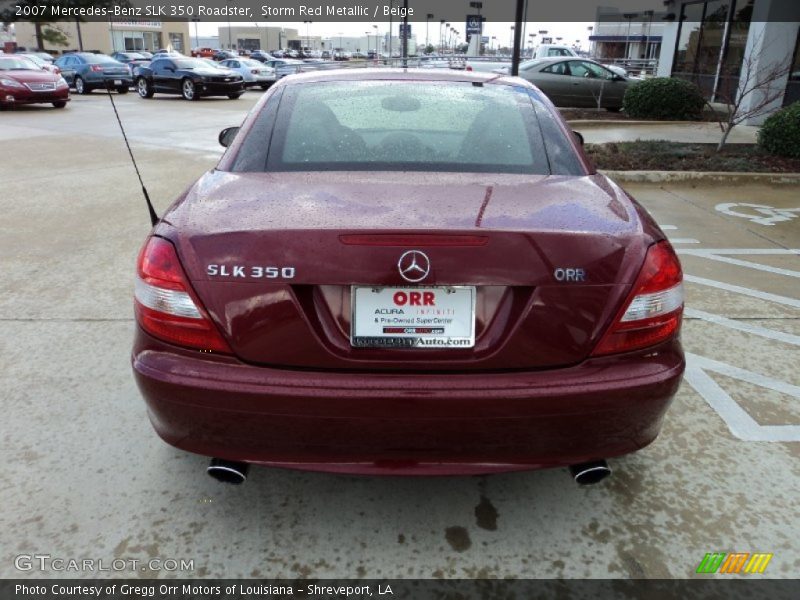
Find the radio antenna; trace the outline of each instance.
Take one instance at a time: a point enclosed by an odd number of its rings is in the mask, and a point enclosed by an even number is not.
[[[153,206],[150,198],[143,181],[132,151],[125,131],[119,115],[111,92],[112,86],[110,80],[106,85],[107,94],[109,98],[126,145],[130,157],[140,184],[147,206],[152,226],[155,226],[159,218]]]

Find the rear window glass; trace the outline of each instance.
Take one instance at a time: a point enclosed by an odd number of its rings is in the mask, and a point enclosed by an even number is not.
[[[374,81],[368,82],[334,82],[302,84],[286,87],[281,100],[267,163],[268,170],[403,170],[550,174],[550,166],[531,97],[525,89],[494,85],[476,86],[469,82],[461,83]]]
[[[95,64],[112,63],[117,61],[109,56],[98,54],[85,54],[87,55],[82,55],[84,59],[87,62],[91,64]]]

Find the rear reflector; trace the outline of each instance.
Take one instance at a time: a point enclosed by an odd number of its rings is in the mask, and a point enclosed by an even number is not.
[[[135,285],[135,315],[140,326],[151,335],[168,342],[205,351],[231,353],[229,346],[213,324],[197,298],[193,296],[190,285],[184,274],[174,248],[169,241],[158,237],[150,237],[139,255]]]
[[[650,247],[643,266],[622,309],[592,354],[596,356],[637,350],[663,342],[677,335],[680,327],[684,302],[681,265],[675,253],[668,241],[662,241]]]

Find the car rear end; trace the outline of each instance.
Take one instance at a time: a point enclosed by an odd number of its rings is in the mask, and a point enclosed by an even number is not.
[[[341,472],[413,474],[465,474],[577,464],[633,452],[654,440],[685,368],[679,337],[683,301],[680,264],[669,244],[645,211],[607,178],[592,173],[556,110],[531,87],[484,76],[418,74],[316,75],[279,85],[256,107],[216,171],[206,175],[170,210],[145,244],[139,257],[135,303],[138,326],[133,354],[134,371],[154,427],[164,440],[185,450],[232,461]],[[377,78],[370,81],[338,81],[342,78]]]
[[[103,55],[97,55],[86,57],[87,63],[79,74],[90,87],[104,89],[110,86],[115,89],[126,88],[133,86],[133,78],[131,69],[126,65]]]

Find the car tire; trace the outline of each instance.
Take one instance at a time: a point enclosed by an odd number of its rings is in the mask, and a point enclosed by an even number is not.
[[[75,88],[77,93],[83,95],[91,93],[91,89],[84,81],[81,76],[75,76]]]
[[[129,91],[129,87],[127,86],[121,86],[117,88],[116,89],[117,93],[120,94],[127,94]]]
[[[52,102],[53,107],[57,109],[61,109],[65,107],[66,107],[67,103],[66,101],[55,101],[57,102]]]
[[[607,107],[607,111],[613,113],[618,113],[621,111],[621,107]]]
[[[232,100],[239,99],[243,94],[243,92],[238,92],[240,93],[228,94],[228,98]]]
[[[196,87],[195,83],[190,79],[186,78],[187,79],[182,80],[181,87],[181,91],[182,97],[186,100],[190,101],[194,101],[199,100],[199,94]]]
[[[270,84],[261,84],[260,86],[262,90],[268,90],[270,86]]]
[[[146,78],[142,77],[139,77],[136,82],[137,86],[137,92],[141,98],[153,98],[154,92],[152,87]]]

